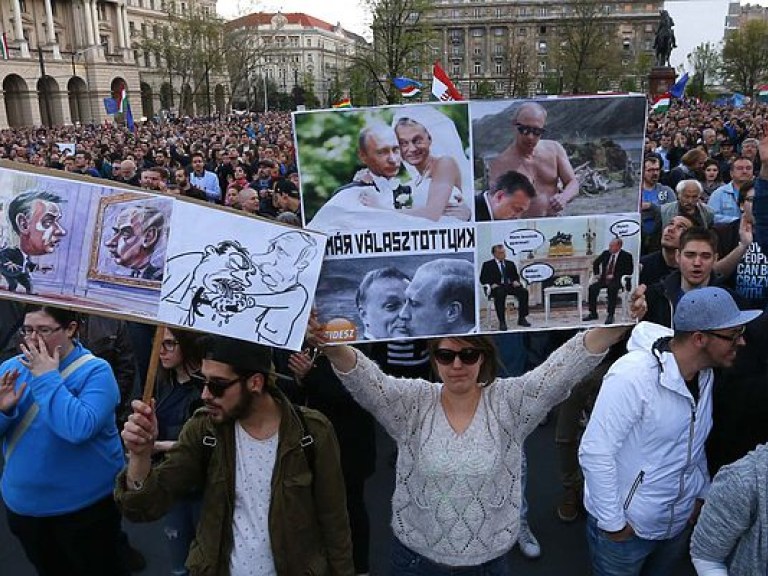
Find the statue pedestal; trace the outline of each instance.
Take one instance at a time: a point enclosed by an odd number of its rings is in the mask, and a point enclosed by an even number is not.
[[[648,76],[649,83],[648,84],[649,88],[648,89],[649,94],[653,99],[669,91],[676,81],[676,73],[673,67],[653,67]]]

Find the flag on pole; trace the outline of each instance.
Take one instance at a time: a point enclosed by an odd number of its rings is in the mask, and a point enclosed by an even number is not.
[[[118,113],[119,109],[117,102],[114,98],[104,98],[103,101],[105,109],[106,114],[110,115],[114,115]]]
[[[652,112],[659,113],[665,112],[669,109],[670,105],[670,95],[668,92],[657,97],[654,101],[652,108]]]
[[[3,31],[0,43],[0,52],[3,60],[9,60],[9,49],[7,39],[7,34]]]
[[[678,99],[682,98],[687,84],[689,80],[689,76],[687,72],[669,89],[669,94],[673,97]]]
[[[126,125],[131,132],[135,132],[135,125],[130,104],[126,97],[124,100],[125,104],[125,115]]]
[[[116,99],[118,107],[118,112],[125,114],[126,110],[127,98],[127,90],[124,82],[120,87],[117,94]]]
[[[418,95],[421,91],[422,85],[420,82],[404,77],[394,77],[392,81],[394,85],[404,98],[409,98]]]
[[[463,101],[464,99],[459,91],[455,86],[441,67],[438,62],[434,62],[433,71],[432,93],[435,98],[441,101]]]
[[[351,98],[345,98],[333,104],[332,103],[332,108],[352,108]]]

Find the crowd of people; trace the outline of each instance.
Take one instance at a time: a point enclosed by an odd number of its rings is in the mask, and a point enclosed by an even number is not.
[[[363,496],[365,481],[375,472],[375,419],[396,442],[391,573],[401,575],[510,574],[506,554],[517,541],[530,558],[542,552],[526,521],[524,440],[557,404],[556,434],[563,494],[556,513],[563,523],[586,517],[586,543],[596,576],[679,574],[687,562],[701,575],[756,575],[768,570],[768,497],[767,484],[768,403],[765,310],[768,294],[768,160],[768,108],[723,108],[687,99],[648,119],[641,185],[642,269],[631,299],[631,315],[644,321],[634,328],[607,325],[583,333],[448,337],[411,343],[329,346],[314,315],[301,353],[171,329],[159,332],[161,365],[152,402],[140,401],[153,330],[123,321],[83,316],[55,308],[0,301],[0,430],[4,451],[2,488],[10,528],[40,575],[121,575],[141,567],[120,526],[121,516],[136,521],[162,520],[175,575],[369,574],[369,520]],[[141,126],[135,134],[108,125],[0,131],[0,157],[211,202],[301,226],[300,194],[290,117],[279,112],[214,121],[189,119]],[[509,353],[521,351],[527,374],[503,372]]]

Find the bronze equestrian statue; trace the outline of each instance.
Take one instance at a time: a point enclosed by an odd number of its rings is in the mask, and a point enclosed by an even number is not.
[[[670,56],[673,48],[677,47],[673,29],[674,25],[674,21],[666,10],[660,10],[660,20],[657,29],[654,44],[656,63],[656,67],[670,67]]]

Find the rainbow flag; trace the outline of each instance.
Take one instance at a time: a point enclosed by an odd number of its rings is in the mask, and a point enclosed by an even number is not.
[[[345,98],[333,104],[332,103],[332,108],[352,108],[351,98]]]

